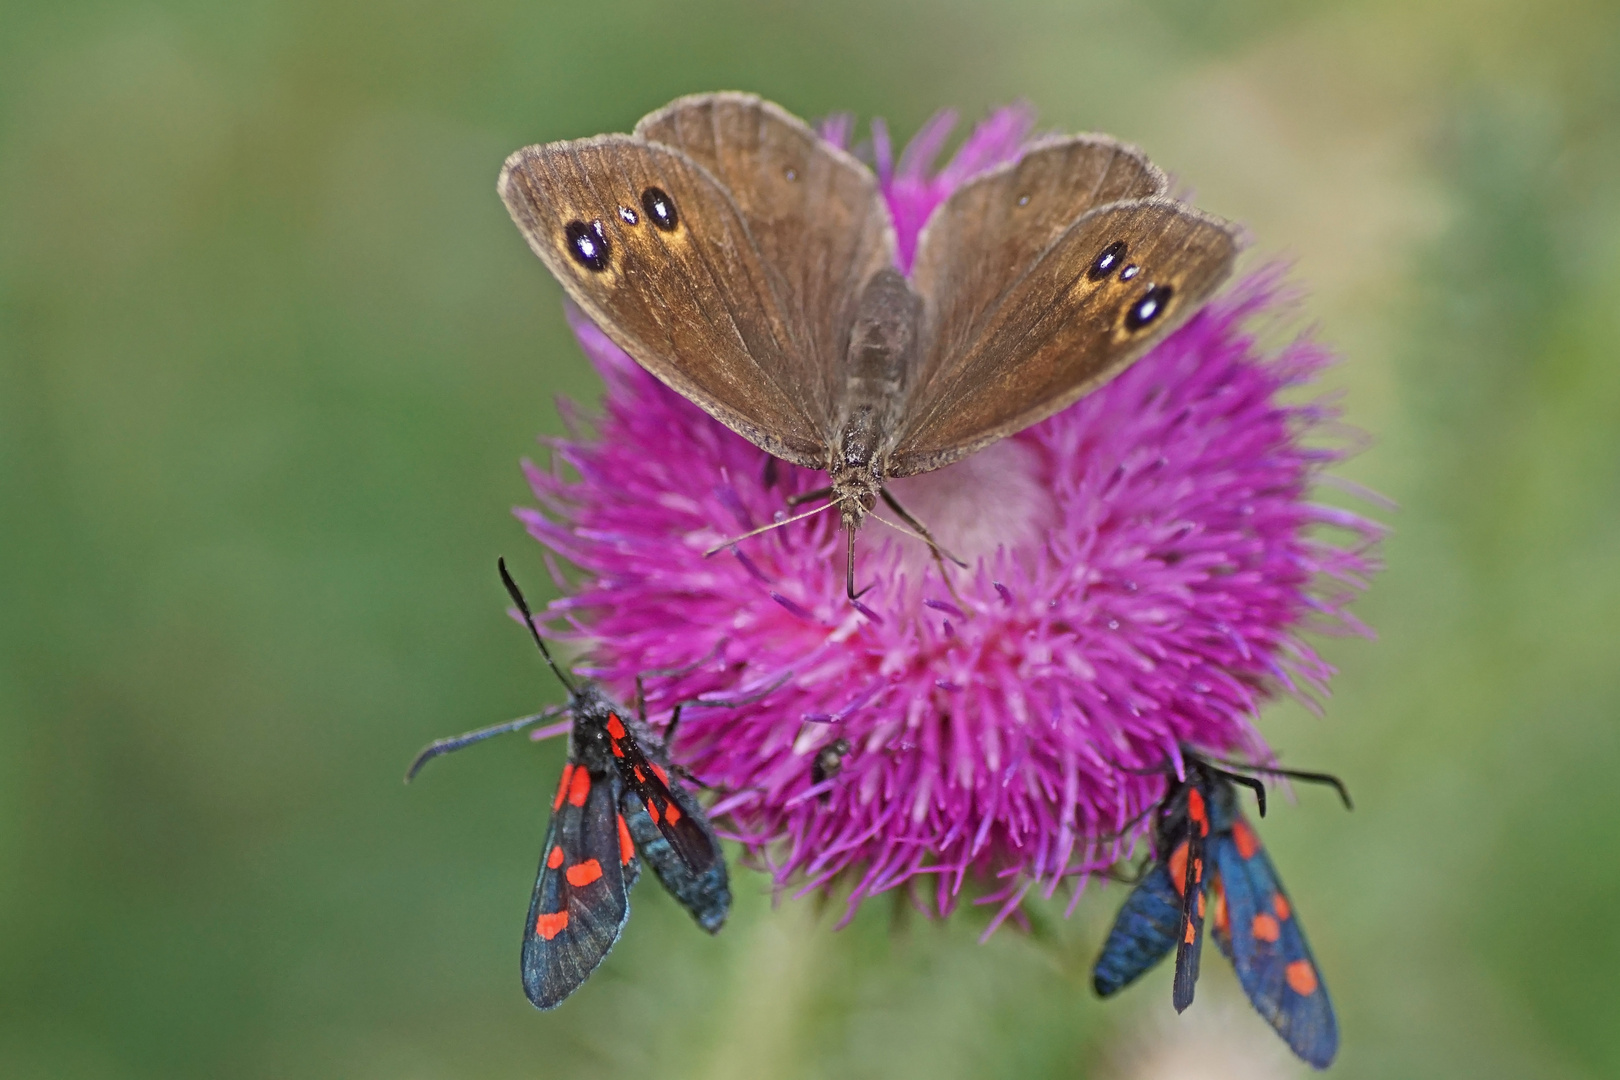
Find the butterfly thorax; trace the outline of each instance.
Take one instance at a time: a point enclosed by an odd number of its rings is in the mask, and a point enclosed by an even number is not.
[[[828,468],[834,500],[839,506],[846,527],[858,527],[865,514],[873,508],[885,478],[887,453],[894,443],[907,389],[907,375],[915,369],[921,301],[900,273],[887,268],[873,275],[863,288],[848,344],[831,457]]]

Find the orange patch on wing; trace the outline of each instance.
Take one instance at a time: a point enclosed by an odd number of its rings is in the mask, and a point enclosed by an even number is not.
[[[1313,965],[1308,961],[1302,959],[1289,963],[1285,970],[1285,978],[1290,988],[1302,996],[1308,996],[1316,991],[1319,984]]]
[[[1174,850],[1167,861],[1167,864],[1171,879],[1178,893],[1184,894],[1187,857],[1188,857],[1188,844],[1184,841]]]
[[[617,739],[623,739],[626,734],[626,730],[618,715],[610,712],[607,723],[607,729],[612,738]]]
[[[634,846],[624,818],[621,813],[617,818],[621,863],[627,865],[630,861],[634,854]]]
[[[1252,831],[1244,821],[1238,820],[1233,823],[1232,832],[1233,838],[1241,857],[1246,860],[1251,859],[1260,849],[1260,844]]]
[[[566,795],[575,766],[572,762],[567,762],[562,773],[558,789],[554,798],[553,807],[554,811],[560,807]]]
[[[596,859],[589,859],[571,866],[565,871],[565,875],[570,885],[580,889],[600,879],[603,874],[600,864]]]
[[[560,846],[554,846],[549,853],[546,863],[548,868],[555,869],[561,865],[564,859],[564,855]]]
[[[1253,918],[1251,926],[1251,933],[1257,940],[1273,943],[1280,939],[1280,928],[1277,920],[1270,915],[1262,913]]]
[[[632,767],[634,774],[638,782],[645,783],[646,777],[640,766],[637,765]]]
[[[671,802],[665,808],[664,812],[665,822],[670,825],[674,825],[683,815],[675,803]]]
[[[1224,935],[1229,934],[1228,914],[1224,896],[1224,889],[1218,877],[1213,884],[1215,895],[1215,904],[1214,921],[1218,931]]]
[[[1194,859],[1194,879],[1195,883],[1201,883],[1203,879],[1202,874],[1204,864],[1202,858]]]
[[[1279,892],[1273,894],[1272,901],[1272,907],[1276,915],[1279,920],[1288,920],[1291,916],[1291,908],[1285,896]]]
[[[1190,817],[1200,828],[1200,835],[1207,836],[1209,832],[1209,823],[1205,801],[1200,791],[1196,788],[1190,788],[1188,795],[1188,812]]]
[[[568,796],[569,803],[576,807],[583,807],[591,786],[591,778],[588,770],[582,766],[575,769],[570,785]]]
[[[1196,935],[1196,930],[1194,925],[1191,921],[1187,921],[1185,925],[1185,930],[1184,939],[1185,943],[1190,945],[1195,943]]]
[[[668,786],[668,776],[666,770],[661,766],[655,763],[650,763],[652,770],[665,785]]]
[[[566,928],[569,920],[569,913],[565,910],[554,913],[538,915],[535,930],[541,938],[548,941],[553,939]]]
[[[650,799],[645,802],[646,808],[651,819],[656,826],[659,822],[659,816],[658,811],[654,803]]]
[[[1205,918],[1206,902],[1206,893],[1200,892],[1197,897],[1197,912],[1200,919]]]

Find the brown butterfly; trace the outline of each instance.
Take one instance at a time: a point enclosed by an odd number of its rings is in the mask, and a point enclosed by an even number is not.
[[[878,182],[869,169],[783,109],[749,94],[717,93],[684,97],[640,120],[634,132],[523,148],[506,160],[497,188],[528,243],[584,312],[643,367],[728,427],[778,458],[830,473],[829,494],[847,532],[846,590],[854,599],[854,533],[880,496],[938,551],[929,534],[884,491],[884,481],[938,469],[1062,410],[1111,378],[1197,309],[1230,272],[1238,248],[1235,227],[1168,197],[1166,177],[1139,152],[1104,136],[1089,135],[1041,140],[1019,158],[964,184],[928,219],[909,278],[897,270],[894,231]]]

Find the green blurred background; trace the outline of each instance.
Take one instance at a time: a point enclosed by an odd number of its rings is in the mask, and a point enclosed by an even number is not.
[[[1373,444],[1341,472],[1398,500],[1386,571],[1357,609],[1382,637],[1323,644],[1343,672],[1324,720],[1280,705],[1265,730],[1290,761],[1342,772],[1359,800],[1353,815],[1313,789],[1264,824],[1340,1008],[1343,1077],[1620,1076],[1620,796],[1620,10],[1611,0],[1003,2],[423,2],[3,3],[0,13],[0,1077],[1287,1077],[1300,1072],[1214,962],[1188,1015],[1174,1017],[1165,970],[1113,1003],[1091,998],[1086,969],[1121,893],[1102,889],[1043,938],[1004,932],[977,946],[981,913],[931,925],[873,905],[845,932],[804,903],[772,909],[758,876],[740,872],[733,922],[712,941],[652,885],[608,965],[555,1014],[534,1013],[517,985],[517,944],[561,744],[491,743],[402,787],[402,767],[427,739],[527,711],[556,691],[502,611],[496,553],[539,589],[542,559],[507,511],[527,498],[516,463],[558,425],[552,394],[595,400],[596,380],[566,333],[556,287],[521,242],[492,190],[499,162],[521,144],[620,129],[681,92],[755,89],[803,116],[850,108],[907,134],[942,104],[970,116],[1022,95],[1057,129],[1104,129],[1142,144],[1216,212],[1247,222],[1261,257],[1292,256],[1322,336],[1348,357],[1328,378]]]

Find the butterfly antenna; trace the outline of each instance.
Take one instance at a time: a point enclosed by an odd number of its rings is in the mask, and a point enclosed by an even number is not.
[[[504,558],[498,558],[498,567],[501,578],[509,595],[521,611],[525,622],[537,647],[548,665],[571,696],[577,692],[574,684],[565,672],[557,665],[539,633],[531,611],[521,591],[510,575],[504,563]]]
[[[703,552],[706,558],[714,555],[741,541],[821,513],[837,505],[837,502],[830,502],[813,510],[786,518],[730,538]]]

